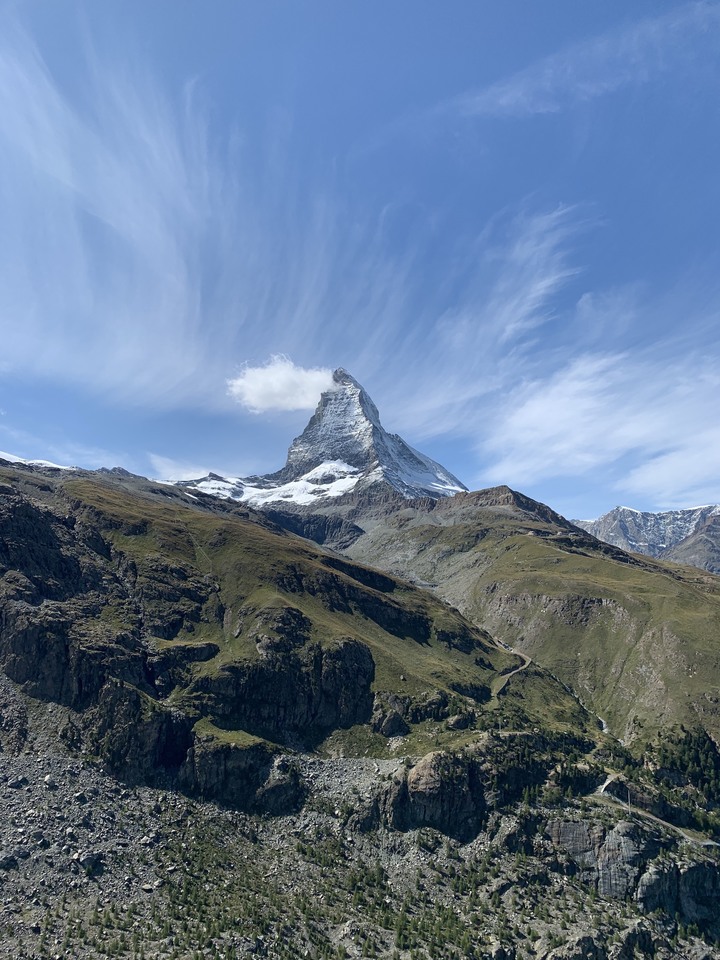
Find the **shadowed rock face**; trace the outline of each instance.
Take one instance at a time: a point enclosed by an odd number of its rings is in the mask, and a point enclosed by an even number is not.
[[[326,735],[330,730],[367,722],[371,714],[373,699],[370,689],[375,673],[373,658],[366,646],[351,638],[339,639],[334,648],[324,649],[314,644],[300,653],[269,653],[256,662],[229,666],[214,676],[204,677],[194,683],[191,689],[202,695],[208,711],[219,726],[240,727],[254,734],[282,742],[289,738],[308,740]]]
[[[73,596],[83,588],[83,575],[77,558],[62,551],[62,521],[46,510],[40,509],[23,498],[12,496],[0,501],[0,569],[13,573],[15,581],[29,602],[46,599],[60,600]],[[73,522],[68,519],[64,522],[71,528]]]
[[[485,811],[485,797],[478,764],[457,756],[436,752],[427,756],[412,768],[407,779],[408,815],[409,823],[433,827],[447,833],[469,838],[477,833]]]
[[[634,896],[644,913],[650,913],[659,910],[669,914],[683,916],[687,923],[695,923],[701,928],[717,929],[720,904],[720,878],[717,870],[707,864],[689,863],[684,864],[667,861],[650,863],[640,879]]]
[[[487,810],[481,764],[476,758],[436,751],[423,758],[408,771],[395,777],[387,788],[376,798],[373,809],[368,814],[370,824],[383,822],[395,829],[405,831],[423,827],[430,827],[463,841],[469,840],[477,835],[485,818]]]

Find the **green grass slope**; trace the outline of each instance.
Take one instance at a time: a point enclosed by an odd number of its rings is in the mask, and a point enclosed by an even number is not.
[[[615,735],[625,739],[645,739],[673,725],[701,726],[720,737],[720,578],[688,567],[674,566],[624,552],[595,540],[544,506],[504,488],[459,495],[446,503],[413,505],[368,525],[368,532],[348,549],[349,555],[431,586],[437,593],[504,642],[528,654],[571,687],[591,709],[606,720]]]
[[[280,529],[258,513],[212,498],[199,498],[119,472],[69,473],[8,466],[0,470],[6,551],[0,558],[0,576],[6,603],[18,603],[18,576],[31,582],[38,616],[47,616],[51,604],[61,605],[73,664],[89,650],[106,675],[138,687],[137,711],[153,718],[158,704],[194,719],[196,736],[245,747],[262,740],[304,745],[340,753],[386,754],[399,733],[409,754],[440,746],[466,745],[477,729],[538,726],[596,732],[594,721],[556,681],[536,670],[527,673],[525,663],[439,598],[403,580],[341,558]],[[33,566],[31,541],[42,525],[49,546]],[[371,655],[370,718],[361,689],[368,667],[362,648]],[[74,563],[74,581],[63,593],[62,562]],[[24,677],[14,651],[7,655],[17,676]],[[73,706],[80,700],[65,685],[62,695]],[[128,665],[126,653],[131,647],[134,660]]]

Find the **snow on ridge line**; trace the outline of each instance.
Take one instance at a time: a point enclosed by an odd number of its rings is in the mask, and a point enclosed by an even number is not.
[[[398,483],[410,490],[410,496],[434,495],[445,496],[460,492],[465,489],[450,482],[449,478],[430,469],[419,470],[403,469],[404,464],[396,462],[390,466],[378,465],[368,473],[341,460],[323,462],[299,477],[282,484],[269,486],[260,484],[261,478],[224,478],[214,475],[195,481],[185,481],[180,484],[183,488],[190,488],[208,494],[234,500],[258,507],[271,503],[282,502],[306,505],[340,497],[353,491],[362,480],[364,486],[384,480],[397,489]]]
[[[62,465],[43,459],[28,459],[22,458],[4,451],[0,451],[0,458],[12,463],[18,463],[26,465],[44,467],[62,470],[75,470],[80,468],[69,465]]]
[[[357,474],[360,469],[340,460],[325,461],[302,476],[305,479],[320,480],[329,475],[340,475]]]
[[[714,504],[711,503],[688,507],[679,507],[671,509],[656,511],[652,511],[648,510],[644,511],[624,505],[619,505],[595,518],[574,519],[572,522],[576,524],[594,524],[604,519],[616,511],[625,511],[643,516],[653,517],[657,518],[666,517],[676,514],[688,514],[708,509],[712,509],[712,515],[720,513],[720,504]]]

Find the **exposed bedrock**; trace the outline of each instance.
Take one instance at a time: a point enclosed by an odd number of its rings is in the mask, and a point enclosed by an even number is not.
[[[345,728],[370,721],[373,703],[371,687],[376,669],[369,647],[353,638],[339,638],[331,648],[312,644],[298,652],[268,653],[255,661],[230,664],[216,674],[200,677],[193,684],[193,692],[201,696],[208,711],[219,726],[244,729],[254,734],[282,742],[289,738],[321,736],[338,727]]]

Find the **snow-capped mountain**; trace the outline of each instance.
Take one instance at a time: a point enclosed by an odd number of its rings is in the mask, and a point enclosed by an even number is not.
[[[302,434],[293,441],[284,467],[275,473],[260,477],[226,478],[213,474],[198,480],[181,482],[179,486],[243,501],[255,506],[281,502],[307,506],[373,488],[390,487],[406,498],[429,497],[435,499],[450,496],[467,489],[458,479],[433,460],[409,446],[401,437],[386,432],[382,426],[377,408],[362,386],[346,370],[338,369],[333,373],[333,388],[322,394],[318,407]]]
[[[619,506],[595,520],[573,520],[572,522],[601,540],[624,549],[657,557],[668,557],[673,548],[704,526],[711,517],[720,514],[720,505],[706,505],[693,508],[667,511],[657,513],[643,512],[627,507]]]

